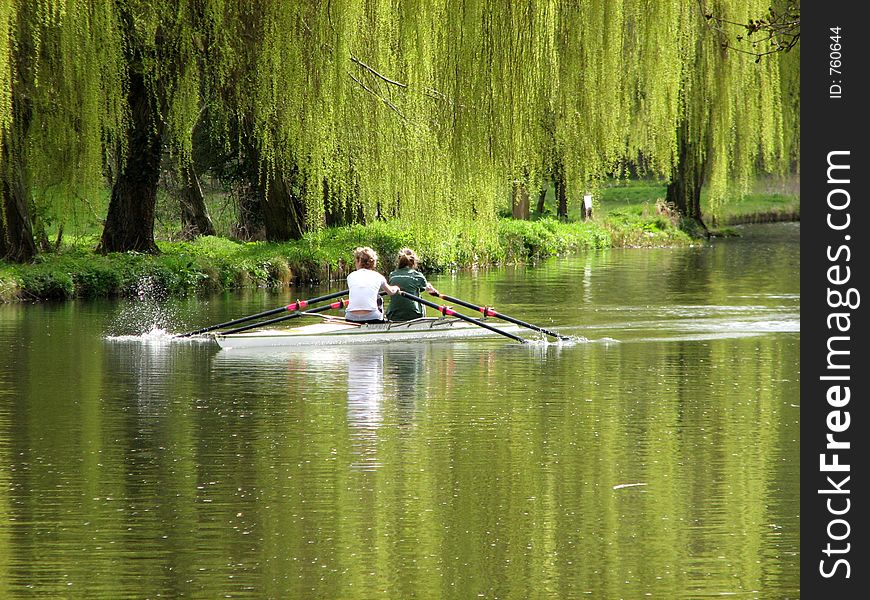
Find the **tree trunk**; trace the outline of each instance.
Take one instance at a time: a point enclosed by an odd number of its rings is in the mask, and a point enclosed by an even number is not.
[[[5,225],[5,221],[4,212],[5,214],[4,204],[0,204],[0,258],[4,257],[7,255],[9,247],[7,240]]]
[[[541,189],[539,190],[536,211],[539,216],[543,215],[545,208],[545,203],[547,191],[546,185],[542,185]]]
[[[514,219],[529,220],[530,214],[530,196],[527,185],[523,182],[514,182],[512,194],[512,215]]]
[[[293,194],[281,172],[276,169],[272,174],[265,173],[261,179],[261,193],[266,239],[270,241],[286,241],[292,239],[300,239],[305,230],[304,208],[299,198]]]
[[[564,166],[560,158],[556,163],[554,169],[554,182],[557,207],[557,217],[561,219],[568,219],[567,187],[564,172]]]
[[[296,169],[287,174],[280,165],[265,164],[259,149],[252,135],[251,119],[242,119],[239,124],[244,133],[240,139],[243,155],[241,163],[243,175],[249,184],[248,193],[241,195],[239,199],[239,235],[247,239],[266,239],[270,241],[284,241],[301,238],[305,230],[305,215],[304,206],[298,195],[293,192],[293,179],[296,175]]]
[[[678,144],[678,160],[667,189],[666,201],[672,204],[682,217],[683,227],[691,232],[700,228],[705,234],[709,233],[703,221],[700,203],[700,198],[704,175],[704,165],[699,158],[697,153],[696,144],[690,137],[687,123],[683,123],[680,128]]]
[[[0,221],[5,215],[5,232],[0,247],[3,251],[2,256],[10,262],[23,263],[31,261],[37,254],[28,207],[27,194],[27,187],[24,177],[24,169],[20,165],[10,168],[4,163],[2,178],[3,215],[0,215]],[[4,228],[0,223],[0,234]]]
[[[3,137],[3,152],[0,161],[0,194],[2,194],[2,206],[0,206],[0,221],[5,220],[5,234],[0,244],[1,256],[12,262],[23,263],[31,261],[37,254],[29,208],[29,189],[27,165],[23,159],[32,117],[32,109],[30,101],[25,94],[14,94],[13,99],[14,121],[12,126],[15,136],[5,133]]]
[[[107,217],[100,244],[96,250],[100,253],[134,251],[153,254],[160,253],[153,236],[157,188],[160,172],[161,147],[163,126],[156,107],[149,95],[142,73],[131,73],[128,94],[128,100],[131,111],[131,122],[127,135],[127,158],[113,185]]]
[[[182,167],[180,199],[182,227],[182,237],[186,239],[192,239],[200,236],[215,235],[215,230],[204,201],[204,197],[200,183],[192,163],[189,163]]]

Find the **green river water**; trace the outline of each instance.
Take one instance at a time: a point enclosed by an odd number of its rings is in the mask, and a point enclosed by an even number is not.
[[[221,351],[211,343],[174,341],[160,330],[179,332],[339,289],[339,285],[156,302],[145,281],[141,300],[0,306],[0,597],[5,598],[666,598],[799,598],[800,292],[799,224],[741,227],[744,236],[689,248],[611,250],[552,260],[535,267],[432,276],[439,289],[575,337],[570,343],[522,345],[501,339],[326,347],[274,353]]]

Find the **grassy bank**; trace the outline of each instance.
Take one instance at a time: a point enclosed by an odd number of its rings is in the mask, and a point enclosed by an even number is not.
[[[338,281],[347,275],[352,248],[363,244],[375,248],[381,257],[380,269],[389,271],[398,249],[408,245],[419,252],[425,272],[434,273],[459,268],[526,263],[592,248],[656,246],[690,243],[688,236],[677,228],[664,203],[665,185],[658,182],[632,181],[606,185],[597,196],[594,219],[586,223],[572,221],[565,224],[547,216],[530,221],[500,220],[492,234],[481,236],[474,223],[447,230],[415,232],[395,222],[332,228],[309,234],[301,240],[283,243],[239,242],[223,237],[208,237],[189,242],[157,241],[163,254],[156,256],[128,253],[103,256],[93,254],[99,235],[96,223],[78,238],[67,237],[61,250],[40,255],[35,265],[16,265],[0,262],[0,302],[97,297],[160,297],[239,288],[287,286],[293,283]],[[714,227],[744,223],[799,219],[799,198],[796,184],[767,183],[760,186],[756,193],[721,207],[715,218],[708,217],[708,224]],[[178,227],[167,220],[158,222],[158,237]],[[552,189],[547,204],[547,212],[554,212]],[[221,214],[213,206],[212,214]]]
[[[14,265],[0,262],[0,301],[63,299],[79,297],[147,297],[177,295],[254,286],[262,287],[285,286],[292,283],[337,281],[347,275],[352,248],[365,244],[376,249],[381,257],[380,268],[388,271],[398,250],[406,245],[415,248],[421,257],[424,271],[432,273],[457,268],[533,262],[548,257],[588,249],[615,246],[667,245],[690,242],[689,238],[664,217],[619,215],[614,218],[581,223],[563,223],[547,218],[534,221],[501,220],[492,236],[479,236],[472,225],[452,230],[425,233],[413,232],[396,223],[379,223],[327,229],[308,235],[301,240],[286,243],[240,242],[218,237],[204,237],[191,242],[157,242],[163,254],[154,256],[132,253],[120,253],[103,256],[93,254],[95,238],[81,238],[57,252],[44,254],[33,265]]]
[[[707,225],[712,228],[751,223],[761,223],[800,220],[799,180],[795,176],[788,178],[773,178],[761,180],[757,183],[753,192],[741,198],[734,198],[723,203],[713,211],[707,201],[706,196],[702,194],[702,210]],[[660,211],[661,204],[666,196],[667,187],[664,183],[651,181],[612,182],[601,190],[598,211],[600,215],[611,218],[617,215],[631,215],[643,217]]]

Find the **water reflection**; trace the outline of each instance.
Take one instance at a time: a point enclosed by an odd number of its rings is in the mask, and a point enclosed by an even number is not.
[[[350,467],[362,469],[374,469],[380,466],[377,457],[378,429],[382,423],[382,403],[384,399],[384,353],[378,348],[358,348],[352,349],[344,348],[336,354],[342,355],[340,361],[347,366],[347,417],[353,453],[358,458]]]
[[[796,597],[799,593],[799,358],[799,293],[797,244],[765,241],[685,249],[606,252],[560,259],[531,270],[494,271],[458,278],[447,288],[533,322],[589,336],[594,343],[522,346],[500,340],[317,348],[284,352],[220,351],[212,345],[106,341],[118,314],[137,304],[72,303],[0,310],[0,544],[0,597],[399,598],[468,597],[603,598]],[[283,301],[264,292],[211,301],[189,300],[186,329],[269,308]],[[683,289],[674,270],[701,269],[701,286]],[[605,334],[627,343],[600,343]]]
[[[305,381],[304,388],[313,393],[320,392],[334,398],[341,391],[345,391],[346,419],[349,439],[356,459],[349,467],[365,470],[378,468],[381,464],[378,458],[379,430],[383,424],[385,410],[400,428],[413,426],[415,412],[429,367],[431,345],[427,342],[417,344],[367,345],[342,345],[293,349],[258,348],[221,350],[215,354],[212,362],[214,374],[221,378],[263,378],[282,370],[286,372],[289,384],[301,378]]]

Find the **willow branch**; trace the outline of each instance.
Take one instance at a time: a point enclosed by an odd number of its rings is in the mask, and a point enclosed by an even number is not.
[[[407,84],[396,81],[384,75],[369,65],[365,63],[355,56],[350,56],[351,61],[385,82],[405,89],[411,89]],[[433,88],[424,88],[423,92],[418,92],[434,100],[440,100],[452,104],[445,94]],[[357,83],[363,84],[357,80]]]
[[[386,105],[407,122],[410,123],[410,121],[398,107],[389,100],[367,86],[350,72],[348,72],[349,77],[366,91],[383,102]]]
[[[406,88],[408,87],[407,84],[402,83],[389,78],[379,72],[356,57],[351,55],[351,61],[360,66],[379,78],[386,82],[399,87]]]
[[[770,20],[763,19],[751,20],[747,23],[736,22],[706,11],[702,0],[696,0],[700,12],[708,29],[718,34],[722,40],[720,43],[723,48],[755,56],[759,59],[764,56],[778,52],[791,50],[800,41],[800,20],[799,13],[793,13],[790,7],[785,13],[776,14],[770,9]],[[732,34],[739,41],[744,41],[744,36],[726,31],[725,26],[746,30],[746,41],[755,47],[760,43],[771,42],[773,46],[770,50],[761,51],[739,48],[730,41]],[[767,37],[760,39],[751,40],[752,34],[760,32],[766,33]]]

